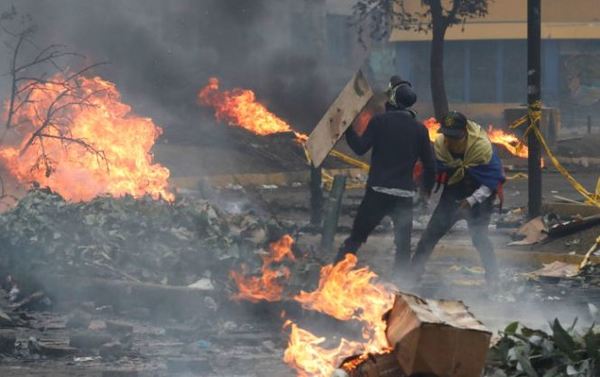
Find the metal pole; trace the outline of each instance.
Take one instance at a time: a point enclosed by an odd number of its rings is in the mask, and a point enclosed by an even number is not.
[[[342,199],[346,183],[346,175],[336,175],[334,178],[333,184],[327,200],[326,216],[324,220],[321,242],[321,248],[323,252],[327,253],[331,252],[333,245],[341,210]]]
[[[541,85],[540,85],[541,73],[541,0],[528,0],[528,107],[530,112],[535,110],[535,106],[540,103],[541,97]],[[528,171],[529,175],[528,186],[528,213],[530,218],[539,216],[541,212],[542,196],[541,152],[541,146],[534,132],[529,132],[528,137],[529,156],[528,159]],[[540,127],[539,122],[533,126]]]
[[[592,120],[590,115],[588,115],[587,118],[587,133],[590,134],[591,134],[592,124]]]
[[[322,221],[323,193],[322,188],[322,173],[321,168],[317,168],[311,165],[310,174],[310,221],[311,225],[316,226],[320,226]]]

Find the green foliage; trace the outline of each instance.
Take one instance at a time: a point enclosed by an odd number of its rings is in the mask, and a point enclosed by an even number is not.
[[[596,376],[598,372],[596,368],[599,360],[600,334],[592,326],[582,335],[575,331],[575,323],[566,330],[557,318],[549,326],[551,333],[525,327],[516,322],[509,324],[501,334],[501,338],[488,353],[488,369],[486,375],[492,377],[556,377],[560,376],[589,377]]]

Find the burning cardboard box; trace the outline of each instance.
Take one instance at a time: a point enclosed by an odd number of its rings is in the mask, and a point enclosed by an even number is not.
[[[426,300],[407,294],[398,294],[392,308],[387,314],[387,326],[386,335],[390,345],[394,346],[394,353],[403,372],[407,375],[434,375],[440,377],[481,377],[491,337],[491,332],[469,312],[467,307],[460,301]]]
[[[405,376],[398,362],[395,354],[391,352],[387,353],[379,354],[375,355],[371,354],[352,357],[347,359],[342,363],[342,367],[336,371],[332,377],[403,377]]]
[[[392,309],[387,312],[384,319],[387,323],[386,336],[390,346],[389,351],[378,354],[358,355],[344,360],[332,377],[388,377],[423,376],[440,377],[480,377],[483,371],[492,333],[469,312],[467,307],[460,301],[425,300],[410,294],[400,293],[396,295]]]

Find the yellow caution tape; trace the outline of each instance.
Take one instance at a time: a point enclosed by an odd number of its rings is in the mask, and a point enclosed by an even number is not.
[[[528,174],[524,173],[517,173],[515,174],[510,176],[506,176],[506,179],[509,180],[526,179],[528,179]]]
[[[357,159],[351,157],[337,150],[333,149],[330,154],[335,157],[347,163],[363,170],[367,171],[370,169],[370,165],[364,162]]]
[[[323,185],[326,190],[329,191],[332,189],[333,183],[333,176],[330,174],[324,169],[322,169],[321,172]]]
[[[519,118],[508,127],[511,129],[515,129],[529,123],[529,125],[523,136],[526,137],[529,133],[533,131],[543,147],[546,153],[550,158],[555,168],[563,175],[576,191],[577,191],[586,199],[586,203],[600,207],[600,177],[595,188],[595,193],[591,193],[572,176],[556,157],[549,147],[538,126],[537,126],[541,120],[542,116],[542,104],[540,100],[530,107],[527,114]],[[351,165],[366,171],[370,168],[369,164],[349,156],[337,150],[333,149],[331,155]],[[333,176],[322,169],[322,178],[326,189],[330,190],[333,183]],[[518,173],[507,177],[507,180],[527,179],[528,175],[524,173]],[[305,155],[309,164],[311,163],[311,159],[305,144],[303,144]],[[348,188],[355,188],[364,187],[364,184],[356,183],[358,184],[350,184]]]
[[[351,165],[366,171],[370,170],[370,165],[360,160],[354,158],[346,154],[335,149],[334,149],[329,153],[333,156]],[[307,146],[306,148],[306,143],[302,143],[303,148],[308,164],[312,163],[309,152]]]
[[[322,170],[322,179],[324,188],[328,191],[332,189],[334,178],[327,170],[323,169]],[[346,184],[346,189],[356,189],[363,188],[367,185],[366,184],[362,182],[350,182]]]
[[[333,156],[351,165],[366,171],[370,170],[370,165],[364,162],[349,156],[346,154],[334,149],[329,153]],[[329,191],[331,190],[333,183],[333,176],[324,169],[322,169],[322,178],[323,184],[325,189]],[[364,183],[360,183],[350,183],[345,186],[349,189],[360,188],[366,187]],[[312,162],[307,148],[306,143],[302,143],[303,148],[307,162],[310,165]]]
[[[524,134],[524,137],[533,132],[537,138],[555,167],[563,177],[565,177],[572,187],[586,199],[586,203],[600,207],[600,191],[598,186],[600,183],[597,184],[596,191],[594,194],[590,193],[587,189],[576,180],[560,162],[549,147],[543,135],[538,126],[542,116],[542,105],[540,100],[531,106],[528,111],[528,114],[518,119],[514,123],[510,125],[511,130],[526,124],[530,124]]]

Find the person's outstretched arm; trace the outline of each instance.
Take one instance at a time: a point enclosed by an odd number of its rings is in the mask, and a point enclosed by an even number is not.
[[[358,135],[355,130],[351,126],[345,133],[347,142],[351,149],[358,155],[363,155],[369,151],[372,148],[375,129],[377,126],[377,118],[372,118],[369,122],[367,127],[365,131],[362,135]]]

